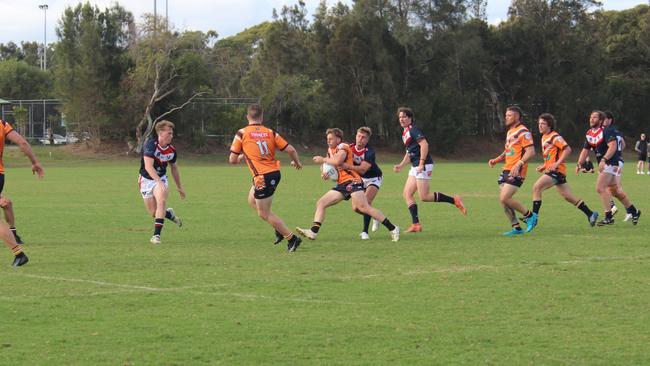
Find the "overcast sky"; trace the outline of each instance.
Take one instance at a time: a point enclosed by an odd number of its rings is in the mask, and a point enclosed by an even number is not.
[[[236,34],[246,28],[272,18],[272,10],[286,4],[295,4],[297,0],[167,0],[171,22],[180,30],[216,30],[221,38]],[[79,1],[75,0],[0,0],[0,43],[27,41],[42,41],[44,34],[44,11],[39,9],[39,4],[48,4],[47,17],[47,35],[48,43],[56,39],[54,31],[57,22],[66,6],[75,6]],[[510,0],[488,0],[488,9],[487,13],[489,22],[494,24],[505,18]],[[153,12],[154,0],[121,0],[120,4],[133,13],[138,21],[144,12]],[[629,8],[639,4],[646,4],[649,0],[603,0],[604,8],[617,10]],[[112,0],[90,0],[91,4],[96,4],[102,9],[116,1]],[[312,14],[320,0],[305,0],[310,13]],[[158,0],[158,13],[165,14],[165,0]],[[342,0],[342,2],[351,4],[353,0]],[[329,5],[334,4],[336,0],[328,0]]]

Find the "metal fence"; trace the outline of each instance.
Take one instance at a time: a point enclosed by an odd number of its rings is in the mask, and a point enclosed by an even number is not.
[[[17,126],[17,122],[15,112],[17,108],[24,108],[26,111],[26,116],[25,125],[21,127],[19,132],[29,140],[40,139],[48,136],[48,129],[51,128],[53,133],[66,135],[66,129],[64,120],[59,109],[61,104],[60,100],[54,99],[44,99],[42,100],[9,100],[10,104],[5,104],[0,106],[1,120],[10,122],[12,125]]]

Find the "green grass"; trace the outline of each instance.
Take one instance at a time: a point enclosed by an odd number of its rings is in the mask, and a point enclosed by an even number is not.
[[[1,249],[0,318],[0,365],[127,365],[278,364],[365,365],[531,364],[614,365],[649,364],[650,335],[650,249],[648,245],[650,216],[643,216],[638,227],[620,220],[614,227],[590,228],[583,214],[547,190],[538,228],[526,237],[506,238],[500,235],[509,226],[497,202],[497,169],[488,169],[487,164],[447,163],[437,165],[431,187],[442,192],[462,194],[470,211],[465,218],[450,204],[419,204],[424,233],[402,236],[402,241],[392,244],[384,227],[367,241],[358,240],[362,220],[345,202],[331,209],[316,242],[305,242],[296,253],[286,254],[286,245],[272,246],[273,231],[245,205],[250,178],[244,166],[223,166],[224,157],[213,156],[215,164],[180,162],[188,199],[181,202],[174,191],[169,203],[186,222],[182,229],[166,223],[161,246],[150,245],[152,221],[146,214],[136,187],[138,160],[69,159],[56,150],[51,159],[46,148],[37,150],[47,171],[43,182],[33,177],[20,154],[4,153],[9,166],[5,191],[14,201],[20,231],[31,263],[19,269],[10,269],[11,253]],[[330,186],[319,180],[316,166],[310,165],[302,173],[284,168],[282,182],[275,198],[275,210],[290,227],[311,224],[315,202]],[[389,173],[390,160],[385,158],[386,181],[375,203],[395,223],[405,228],[411,220],[400,193],[406,175]],[[623,185],[636,204],[650,214],[647,192],[650,177],[633,175],[633,167],[627,167]],[[600,208],[594,189],[595,175],[569,176],[571,188],[593,208]],[[529,206],[535,172],[517,196]]]

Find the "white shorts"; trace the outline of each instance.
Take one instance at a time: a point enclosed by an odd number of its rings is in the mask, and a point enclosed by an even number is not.
[[[140,175],[138,181],[139,185],[139,189],[143,199],[152,198],[153,196],[153,191],[156,185],[156,183],[154,180],[148,179]],[[168,187],[168,183],[167,176],[161,176],[161,180],[166,187]]]
[[[430,180],[432,177],[432,173],[434,165],[432,164],[426,164],[423,171],[421,173],[417,173],[417,168],[412,166],[409,172],[409,176],[413,176],[417,179],[419,179]]]
[[[616,177],[620,177],[621,176],[624,163],[623,162],[619,162],[618,166],[611,165],[607,164],[605,164],[605,169],[604,167],[603,173],[607,173],[612,175]]]
[[[364,186],[364,188],[368,188],[371,185],[373,185],[377,187],[378,188],[380,188],[383,180],[383,177],[379,176],[381,177],[366,178],[362,178]]]

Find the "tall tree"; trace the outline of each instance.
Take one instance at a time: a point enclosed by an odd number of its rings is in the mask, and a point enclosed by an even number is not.
[[[133,16],[118,4],[102,11],[88,3],[67,8],[59,21],[56,31],[60,40],[55,47],[56,66],[54,72],[57,93],[64,103],[62,109],[73,128],[81,130],[90,134],[94,143],[99,143],[102,132],[118,131],[125,125],[121,124],[121,109],[119,104],[120,86],[129,64],[125,53],[133,38]]]

